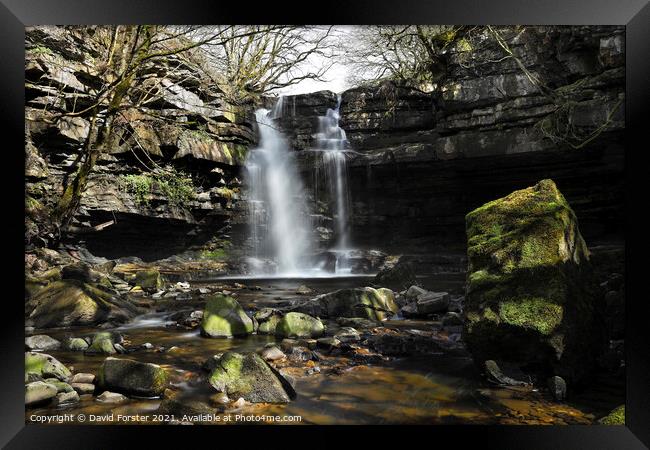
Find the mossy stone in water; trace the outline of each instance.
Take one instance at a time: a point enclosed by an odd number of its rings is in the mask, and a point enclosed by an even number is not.
[[[324,325],[320,320],[303,313],[293,312],[289,312],[283,316],[281,320],[278,323],[276,329],[276,335],[281,337],[296,338],[318,337],[322,335],[324,330]]]
[[[232,399],[240,397],[249,402],[286,403],[290,401],[290,397],[278,376],[262,358],[255,353],[244,354],[232,352],[227,352],[222,355],[213,371],[209,374],[209,382],[218,392],[222,392]]]
[[[598,422],[603,425],[625,425],[625,405],[623,405],[618,407],[611,412],[606,416],[600,419]]]
[[[140,286],[144,290],[148,290],[153,291],[161,289],[164,287],[164,283],[160,273],[157,269],[148,269],[144,270],[141,270],[137,272],[133,281],[136,286]]]
[[[71,375],[71,371],[67,367],[50,355],[42,353],[26,352],[25,355],[25,374],[35,374],[43,378],[55,378],[62,381],[67,381]]]
[[[575,214],[552,180],[542,180],[535,186],[514,192],[503,198],[487,203],[466,215],[468,265],[464,339],[468,348],[479,364],[490,359],[513,362],[547,374],[557,374],[570,381],[577,381],[589,372],[602,343],[601,332],[597,319],[600,306],[593,281],[588,249],[578,229],[578,222]]]
[[[57,395],[57,388],[51,384],[46,383],[42,381],[37,381],[27,384],[25,387],[25,404],[29,406],[41,404],[50,401]]]
[[[66,341],[65,347],[69,350],[76,351],[82,351],[86,350],[89,346],[89,345],[84,339],[80,338],[70,338],[70,339]]]
[[[108,357],[101,366],[97,379],[97,384],[102,388],[106,390],[139,396],[154,397],[162,395],[168,383],[168,376],[164,368],[158,365],[149,363],[145,363],[130,359]]]
[[[316,297],[293,309],[297,312],[302,312],[314,316],[329,318],[339,318],[343,317],[376,320],[383,320],[397,312],[399,308],[395,302],[393,291],[385,288],[361,287],[363,288],[343,289]]]
[[[250,334],[254,331],[254,325],[252,320],[246,313],[238,302],[234,298],[223,295],[216,295],[209,298],[206,304],[201,325],[201,335],[208,337],[223,337],[242,336]]]

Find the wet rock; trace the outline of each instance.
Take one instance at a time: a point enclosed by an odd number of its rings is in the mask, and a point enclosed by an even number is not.
[[[38,328],[62,327],[76,325],[92,325],[109,321],[121,323],[137,315],[138,309],[126,300],[108,293],[89,284],[76,280],[62,280],[52,282],[42,289],[26,303],[27,323]]]
[[[91,383],[71,383],[72,388],[80,395],[89,394],[93,394],[95,390],[95,385]]]
[[[50,337],[46,335],[36,335],[25,338],[25,346],[27,350],[39,350],[43,351],[52,350],[58,349],[61,345],[59,341]]]
[[[337,331],[334,337],[336,339],[343,343],[357,342],[361,340],[360,333],[356,329],[349,327],[343,327]]]
[[[341,342],[337,338],[333,337],[322,337],[324,338],[319,338],[317,341],[317,346],[321,348],[323,348],[327,350],[331,350],[340,346]]]
[[[417,306],[415,302],[407,304],[401,308],[400,309],[400,314],[404,317],[409,318],[414,317],[418,317],[419,315]]]
[[[62,279],[68,279],[77,280],[86,283],[99,283],[104,277],[98,272],[92,269],[92,268],[89,264],[82,262],[78,262],[64,266],[61,270],[61,275]]]
[[[287,356],[276,346],[272,346],[263,349],[260,354],[264,360],[269,361],[273,361],[282,359]]]
[[[89,384],[94,383],[95,379],[95,375],[91,373],[77,373],[69,380],[73,383],[84,383]]]
[[[566,399],[567,393],[567,388],[566,383],[564,379],[558,376],[554,376],[549,378],[547,384],[553,398],[558,401],[562,401]]]
[[[55,378],[48,378],[44,380],[43,381],[56,387],[58,393],[75,391],[74,390],[71,385],[65,382],[59,380]]]
[[[274,309],[270,308],[263,308],[255,313],[253,317],[258,323],[258,328],[257,330],[258,334],[276,334],[276,329],[278,324],[281,320],[282,316],[280,312]]]
[[[56,395],[54,402],[57,406],[62,406],[60,407],[72,405],[77,403],[80,401],[79,394],[73,390],[69,392],[61,392]]]
[[[484,368],[488,379],[496,383],[501,385],[516,386],[524,386],[529,385],[529,383],[519,380],[513,378],[504,374],[499,366],[495,360],[489,360],[484,362]]]
[[[206,371],[210,372],[215,369],[218,365],[223,353],[219,353],[210,357],[205,361],[202,363],[201,368]]]
[[[54,386],[41,381],[38,381],[27,384],[25,387],[25,406],[33,406],[49,402],[57,395],[57,388]]]
[[[164,287],[164,282],[159,271],[156,269],[149,269],[145,270],[141,270],[137,272],[132,282],[135,286],[139,286],[141,288],[146,291],[152,292],[156,292]]]
[[[153,397],[160,396],[166,388],[168,381],[168,376],[165,370],[157,364],[145,363],[129,359],[123,359],[108,357],[101,366],[98,378],[98,385],[104,389],[138,396]]]
[[[409,299],[417,299],[417,297],[423,294],[427,293],[427,291],[421,287],[416,285],[413,285],[406,291],[405,296]]]
[[[298,287],[296,291],[296,294],[301,295],[309,295],[313,294],[314,291],[307,286],[306,285],[302,285]]]
[[[295,363],[299,363],[316,359],[314,353],[309,348],[301,346],[292,347],[288,353],[288,358],[291,362]]]
[[[320,320],[303,313],[294,312],[290,312],[285,314],[278,323],[275,331],[277,336],[291,338],[317,337],[323,334],[324,326]]]
[[[411,264],[407,262],[399,261],[393,267],[382,269],[375,277],[375,284],[391,288],[404,289],[416,283],[416,276]]]
[[[80,338],[69,338],[66,342],[65,344],[65,348],[72,351],[84,351],[88,348],[89,344],[84,339]]]
[[[383,288],[377,289],[369,287],[362,288],[343,289],[330,293],[321,295],[292,308],[293,311],[302,312],[316,317],[335,318],[345,317],[352,318],[362,318],[374,320],[382,320],[396,313],[398,309],[392,290]]]
[[[108,391],[105,391],[97,397],[96,400],[102,403],[112,403],[110,404],[122,403],[128,400],[128,398],[122,394]]]
[[[67,381],[72,374],[68,368],[53,357],[47,354],[30,352],[25,352],[25,372],[28,374],[32,373],[44,378],[52,377],[62,381]]]
[[[424,315],[434,314],[443,312],[448,309],[450,295],[446,292],[427,292],[417,297],[416,307],[419,314]]]
[[[249,334],[254,331],[254,325],[252,320],[245,312],[239,303],[231,297],[223,295],[216,295],[209,298],[205,308],[201,325],[201,335],[208,337],[224,337],[241,336]]]
[[[85,350],[85,353],[92,354],[113,354],[117,353],[113,340],[114,338],[111,332],[101,332],[95,334],[92,339],[90,346]]]
[[[219,392],[226,393],[229,398],[240,398],[253,403],[263,402],[272,403],[288,403],[291,398],[279,378],[281,376],[277,371],[273,371],[269,365],[256,353],[250,353],[244,354],[232,352],[227,352],[220,359],[217,366],[209,375],[209,384]]]
[[[442,318],[442,325],[446,327],[462,326],[463,324],[462,316],[459,313],[455,312],[447,312]]]
[[[466,215],[469,263],[467,292],[464,308],[466,318],[464,340],[476,361],[496,360],[515,363],[521,366],[534,366],[544,373],[554,373],[571,382],[581,379],[593,369],[597,353],[604,347],[603,328],[598,322],[599,303],[590,262],[590,253],[580,233],[576,216],[552,180],[543,180],[531,188],[516,191],[505,197],[488,203]]]
[[[606,416],[598,420],[598,423],[602,425],[625,425],[625,405],[621,405],[613,410]]]

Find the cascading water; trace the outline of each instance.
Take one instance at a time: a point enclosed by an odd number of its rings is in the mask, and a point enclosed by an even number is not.
[[[249,200],[252,219],[252,236],[256,258],[252,261],[251,268],[253,272],[258,274],[269,271],[263,268],[260,258],[272,257],[277,264],[276,274],[287,276],[297,275],[306,267],[312,266],[309,257],[311,248],[309,223],[307,219],[304,189],[287,141],[272,120],[282,113],[283,101],[282,96],[271,111],[264,109],[256,110],[256,117],[260,138],[259,147],[250,151],[245,164],[247,169],[250,191]]]
[[[319,117],[319,132],[315,135],[317,148],[313,149],[322,155],[322,165],[329,196],[334,205],[333,217],[334,223],[336,244],[332,250],[336,255],[336,273],[349,273],[349,222],[350,200],[348,185],[346,154],[350,147],[344,130],[339,126],[341,97],[338,95],[336,109],[328,109],[325,116]],[[315,186],[319,185],[320,171],[317,169]]]

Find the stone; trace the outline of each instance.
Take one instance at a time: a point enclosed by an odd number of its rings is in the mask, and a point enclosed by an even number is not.
[[[75,391],[74,390],[71,385],[65,382],[59,380],[55,378],[48,378],[43,380],[43,381],[56,387],[58,393]]]
[[[276,329],[276,335],[282,337],[292,338],[319,337],[324,332],[324,325],[320,320],[303,313],[295,312],[289,312],[283,316],[281,320],[278,323]]]
[[[94,383],[95,379],[95,375],[90,373],[77,373],[69,380],[73,383],[85,383],[89,384]]]
[[[62,345],[59,341],[50,337],[46,335],[36,335],[25,338],[25,346],[27,350],[38,350],[45,351],[58,349]]]
[[[621,405],[613,410],[606,416],[598,420],[598,423],[602,425],[625,425],[625,405]]]
[[[276,346],[271,346],[273,347],[268,347],[263,349],[260,354],[264,360],[269,361],[273,361],[282,359],[287,356]]]
[[[98,376],[98,386],[104,389],[131,395],[147,397],[156,397],[161,396],[168,384],[168,376],[164,368],[158,365],[150,363],[145,363],[130,359],[107,357],[101,367]]]
[[[258,334],[276,334],[276,329],[278,324],[282,318],[281,312],[271,308],[263,308],[256,312],[253,317],[258,323],[258,328],[257,330]]]
[[[409,287],[405,294],[408,299],[415,299],[419,296],[426,293],[427,291],[421,287],[416,285],[411,285],[413,286]]]
[[[110,404],[122,403],[128,400],[128,398],[122,394],[108,391],[104,391],[104,392],[96,397],[96,401],[103,403],[112,403]]]
[[[153,292],[160,290],[164,287],[164,282],[160,273],[157,269],[148,269],[146,270],[141,270],[137,272],[133,280],[133,284],[142,288],[143,290]]]
[[[584,377],[596,364],[596,355],[604,346],[601,326],[598,319],[600,305],[589,259],[590,253],[580,233],[576,216],[552,180],[543,180],[532,187],[514,192],[503,198],[492,201],[467,214],[466,223],[468,246],[468,282],[464,308],[466,320],[463,339],[476,361],[496,360],[515,363],[522,367],[537,367],[537,372],[556,374],[571,383]]]
[[[136,315],[138,311],[136,307],[125,300],[110,294],[90,284],[75,280],[62,280],[51,282],[26,302],[27,323],[38,328],[45,328],[88,325],[93,325],[107,321],[124,322]]]
[[[254,325],[252,320],[246,313],[238,302],[234,298],[223,295],[216,295],[208,298],[201,323],[201,335],[207,337],[225,337],[242,336],[250,334],[254,331]]]
[[[446,311],[449,304],[450,295],[446,292],[427,292],[417,297],[416,307],[419,314],[426,315],[440,313]]]
[[[558,376],[554,376],[549,378],[547,384],[550,392],[554,399],[558,401],[562,401],[566,399],[567,393],[567,388],[566,383],[564,379]]]
[[[489,380],[501,385],[514,386],[525,386],[529,384],[523,381],[515,379],[506,375],[502,372],[501,368],[496,361],[492,360],[487,360],[484,364],[485,372]]]
[[[95,390],[95,385],[91,383],[71,383],[72,388],[80,395],[89,394],[93,394]]]
[[[65,348],[72,351],[85,351],[89,346],[88,342],[81,338],[70,338],[66,341],[65,345]]]
[[[393,267],[385,268],[380,271],[375,277],[375,284],[382,286],[394,288],[403,289],[413,285],[416,281],[416,276],[411,264],[403,261],[398,261]]]
[[[313,294],[314,291],[312,289],[305,285],[302,285],[298,287],[296,291],[296,294],[301,295],[309,295]]]
[[[344,327],[336,331],[334,338],[344,343],[355,342],[361,341],[361,337],[359,333],[356,329],[349,327]]]
[[[62,381],[67,381],[72,374],[68,368],[53,357],[47,354],[42,353],[26,352],[25,355],[25,372],[28,374],[32,373],[44,378],[52,377]]]
[[[286,403],[290,402],[290,396],[285,387],[288,383],[280,379],[281,375],[270,367],[257,353],[250,353],[244,354],[232,352],[226,352],[220,359],[217,366],[209,375],[209,384],[219,392],[226,393],[229,398],[242,398],[247,401],[253,403],[263,402],[268,403]]]
[[[54,386],[41,381],[38,381],[27,384],[25,387],[25,406],[32,406],[45,403],[51,401],[57,394],[57,388]]]
[[[343,317],[376,320],[383,320],[397,313],[398,307],[395,301],[393,292],[389,289],[382,288],[362,287],[364,288],[342,289],[334,292],[321,295],[291,308],[294,311],[301,312],[316,317],[337,318]]]
[[[90,345],[85,352],[89,354],[97,353],[98,354],[113,354],[117,353],[113,339],[112,333],[107,332],[103,332],[93,335],[92,341]]]
[[[73,390],[69,392],[61,392],[56,395],[54,402],[59,406],[67,406],[72,405],[79,402],[80,400],[79,394]]]
[[[322,337],[324,338],[319,338],[317,341],[317,346],[323,348],[330,350],[339,347],[341,343],[337,338],[333,337]]]

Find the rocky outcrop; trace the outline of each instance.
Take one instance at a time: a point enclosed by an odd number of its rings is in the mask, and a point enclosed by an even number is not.
[[[466,320],[464,340],[478,364],[491,359],[516,363],[535,372],[551,372],[571,381],[580,381],[594,366],[596,358],[603,347],[601,318],[601,299],[595,289],[588,249],[580,233],[576,216],[552,180],[544,180],[534,186],[486,204],[467,215],[468,254],[469,259],[467,292],[464,305]]]

